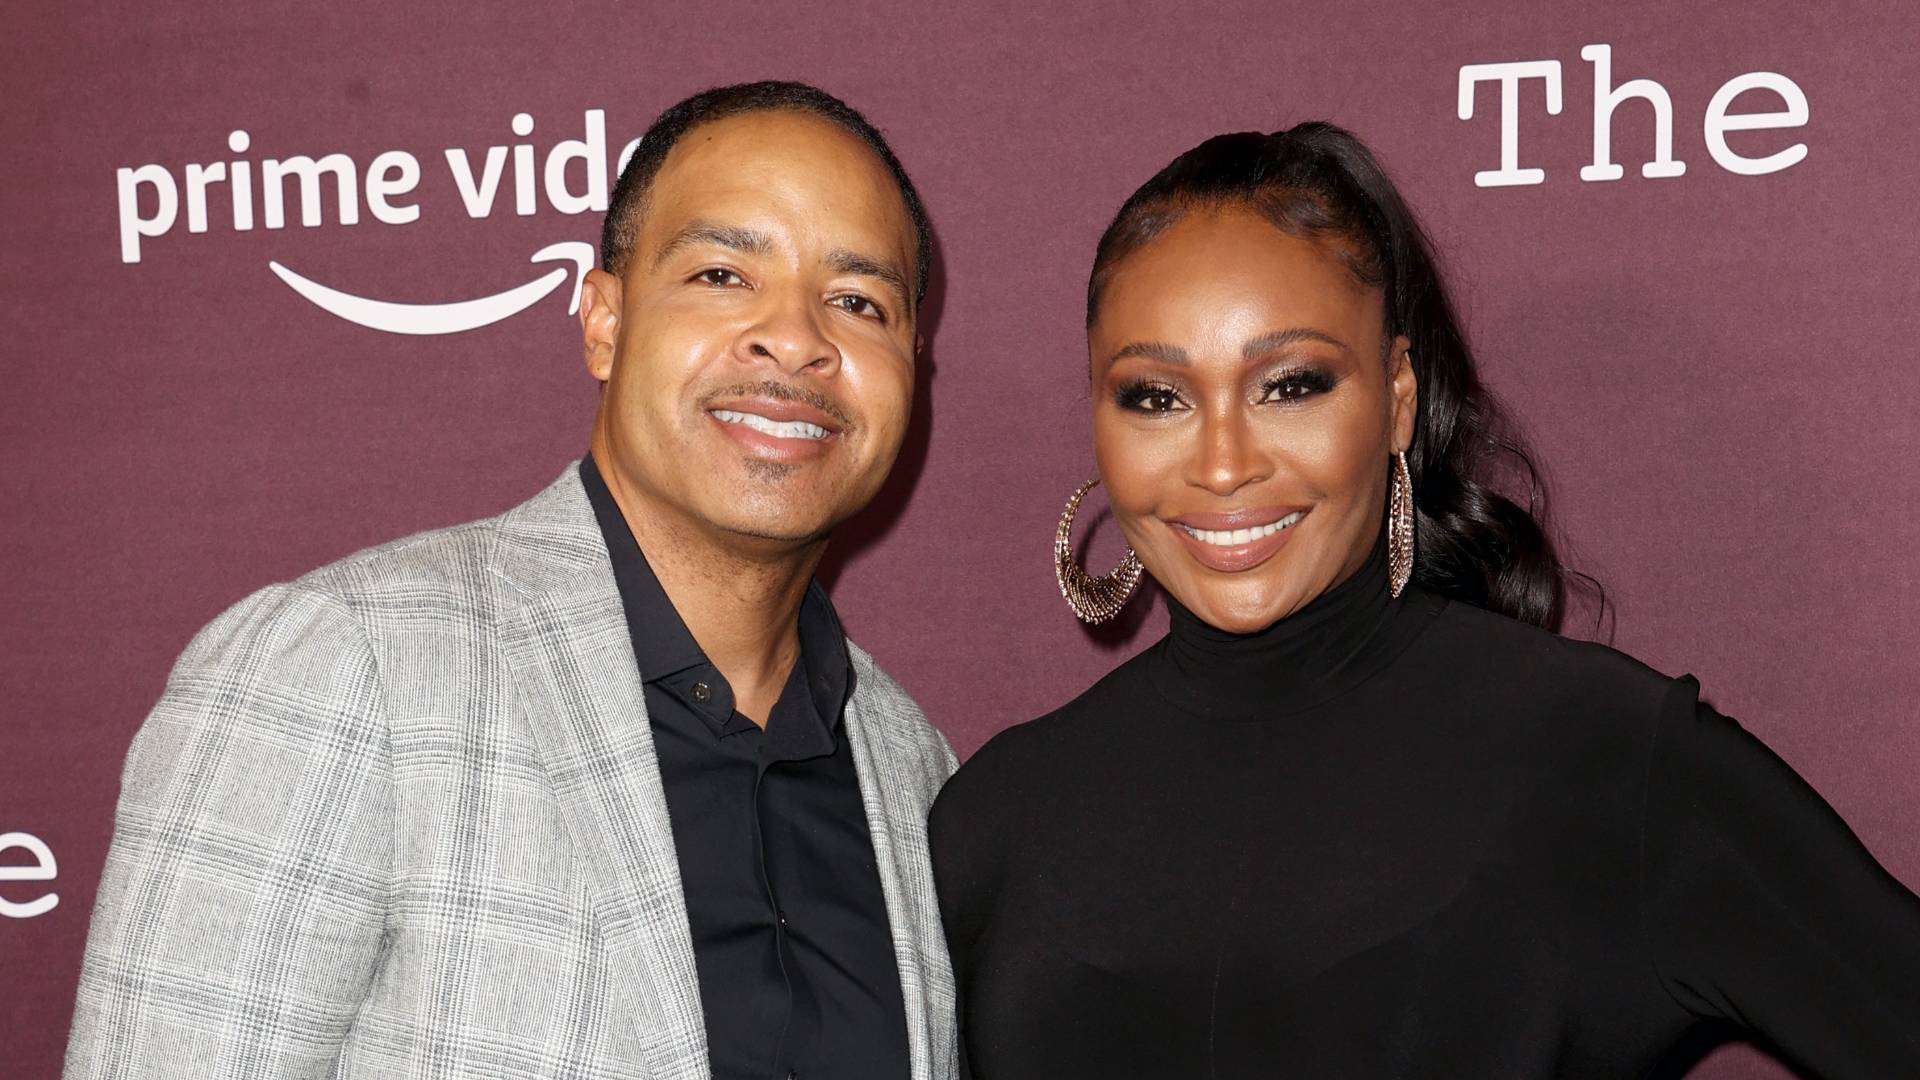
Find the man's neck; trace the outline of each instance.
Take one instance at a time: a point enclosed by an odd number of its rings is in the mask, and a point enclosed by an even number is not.
[[[763,728],[799,656],[798,614],[814,572],[826,548],[825,538],[798,544],[730,543],[673,509],[661,506],[626,482],[596,446],[595,463],[653,573],[694,640],[727,681],[739,712]]]

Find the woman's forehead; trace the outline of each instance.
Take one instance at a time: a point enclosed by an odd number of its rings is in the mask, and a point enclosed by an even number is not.
[[[1382,293],[1353,277],[1338,238],[1303,238],[1285,232],[1255,212],[1235,207],[1189,212],[1115,266],[1106,283],[1090,337],[1099,342],[1149,333],[1159,339],[1231,343],[1287,326],[1318,326],[1350,341],[1359,330],[1380,326]]]

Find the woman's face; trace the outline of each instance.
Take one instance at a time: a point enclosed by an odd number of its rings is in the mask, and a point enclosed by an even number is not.
[[[1411,442],[1417,392],[1404,338],[1385,339],[1382,292],[1355,281],[1330,241],[1293,238],[1250,210],[1192,211],[1115,266],[1090,331],[1096,460],[1116,521],[1150,573],[1184,606],[1211,625],[1232,632],[1255,632],[1289,615],[1359,568],[1382,532],[1390,456]]]

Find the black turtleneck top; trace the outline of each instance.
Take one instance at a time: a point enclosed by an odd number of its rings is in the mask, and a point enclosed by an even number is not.
[[[1701,702],[1692,679],[1669,679],[1605,647],[1568,640],[1413,588],[1391,601],[1379,552],[1362,571],[1270,629],[1245,637],[1217,631],[1174,604],[1170,633],[1056,713],[999,734],[956,774],[933,809],[931,836],[938,891],[960,990],[964,1051],[973,1080],[1279,1077],[1590,1078],[1642,1077],[1722,1038],[1753,1038],[1811,1075],[1840,1078],[1920,1077],[1920,902],[1879,866],[1823,800],[1757,740]]]

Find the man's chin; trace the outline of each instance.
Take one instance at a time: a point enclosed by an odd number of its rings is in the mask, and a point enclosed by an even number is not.
[[[804,546],[826,540],[835,525],[846,516],[815,507],[760,507],[735,504],[709,517],[708,521],[717,531],[750,543],[764,544],[772,548]]]
[[[777,522],[741,522],[722,525],[723,532],[735,539],[742,547],[758,550],[768,554],[777,554],[824,542],[831,536],[831,527],[808,528]]]

